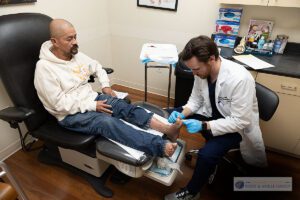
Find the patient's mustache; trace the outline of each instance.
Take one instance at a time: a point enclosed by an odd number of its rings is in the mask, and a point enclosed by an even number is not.
[[[76,44],[72,46],[71,49],[71,53],[74,55],[78,53],[78,48],[80,47]]]

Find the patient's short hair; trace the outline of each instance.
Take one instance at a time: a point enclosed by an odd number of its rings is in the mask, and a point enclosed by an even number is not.
[[[70,22],[64,19],[54,19],[50,22],[49,26],[50,32],[50,37],[53,38],[61,36],[64,32],[64,29],[68,27],[74,27]]]
[[[186,61],[190,59],[194,56],[198,59],[199,62],[204,62],[204,63],[208,62],[209,59],[212,55],[215,56],[216,61],[219,57],[219,52],[217,46],[214,42],[213,40],[206,36],[201,35],[201,36],[196,37],[191,39],[186,45],[183,50],[179,55],[180,60],[182,61]]]

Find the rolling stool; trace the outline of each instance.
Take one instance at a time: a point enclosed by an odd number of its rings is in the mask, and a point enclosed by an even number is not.
[[[18,198],[20,200],[28,200],[27,196],[26,195],[20,186],[17,181],[13,176],[10,171],[8,167],[4,162],[0,161],[0,169],[2,170],[0,173],[0,178],[1,178],[6,175],[9,181],[12,186],[8,185],[10,184],[0,182],[0,199],[3,200],[14,200]]]
[[[4,183],[0,182],[0,199],[3,200],[16,200],[18,195],[12,186],[6,183]]]

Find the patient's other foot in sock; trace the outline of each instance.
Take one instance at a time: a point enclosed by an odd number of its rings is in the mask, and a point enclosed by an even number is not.
[[[164,151],[164,155],[168,157],[171,157],[174,153],[177,147],[177,143],[173,143],[167,142],[165,145]]]

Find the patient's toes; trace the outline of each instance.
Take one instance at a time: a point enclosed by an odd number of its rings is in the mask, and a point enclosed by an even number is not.
[[[171,157],[174,153],[177,147],[177,143],[166,143],[165,150],[165,152],[164,152],[166,156]]]
[[[175,124],[177,127],[178,128],[179,128],[183,125],[183,121],[179,118],[177,118]]]

